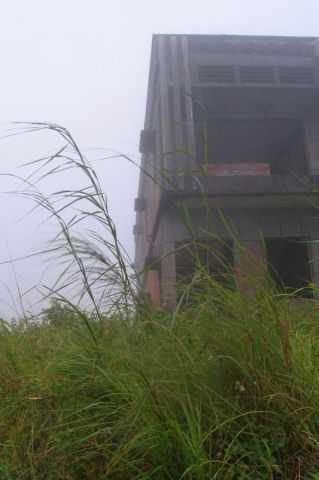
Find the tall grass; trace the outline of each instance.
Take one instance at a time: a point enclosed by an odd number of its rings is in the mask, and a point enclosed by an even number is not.
[[[126,322],[117,316],[89,320],[93,330],[99,321],[99,356],[80,317],[63,306],[55,305],[48,309],[42,324],[30,322],[10,327],[2,322],[0,346],[0,391],[1,399],[0,420],[1,466],[2,478],[63,479],[67,478],[156,479],[286,479],[309,478],[319,470],[318,421],[319,395],[319,373],[318,314],[315,306],[310,305],[308,311],[291,305],[286,299],[275,299],[263,291],[248,303],[246,297],[239,292],[222,288],[208,281],[202,298],[177,315],[159,310],[145,310],[142,317]]]
[[[44,208],[61,227],[52,251],[65,261],[64,271],[55,286],[48,291],[53,303],[43,312],[41,321],[29,317],[10,325],[2,321],[0,328],[0,479],[152,479],[156,480],[261,479],[316,479],[319,474],[319,331],[317,302],[308,301],[305,306],[294,302],[291,296],[280,294],[270,282],[253,282],[254,295],[247,297],[235,285],[223,286],[207,273],[206,266],[197,264],[192,280],[182,291],[182,301],[174,313],[150,306],[144,298],[137,295],[138,282],[130,278],[130,261],[118,238],[115,226],[109,214],[107,202],[94,171],[66,130],[54,125],[35,124],[32,129],[51,128],[65,139],[65,147],[54,155],[37,163],[37,172],[27,179],[19,194],[36,201],[36,208]],[[47,197],[39,189],[40,180],[71,168],[80,169],[89,185],[76,191],[58,191]],[[88,218],[96,220],[98,228],[90,231],[86,241],[76,235],[75,226]]]

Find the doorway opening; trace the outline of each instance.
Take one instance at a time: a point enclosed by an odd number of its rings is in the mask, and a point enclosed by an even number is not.
[[[307,288],[311,282],[311,274],[307,239],[303,238],[267,238],[265,240],[268,269],[271,276],[279,290],[289,293],[293,292],[298,296],[305,298],[314,298],[311,289]]]
[[[211,241],[200,241],[192,243],[186,242],[178,242],[175,246],[176,279],[177,285],[186,285],[190,283],[196,271],[201,269],[205,269],[209,276],[220,283],[225,284],[229,284],[233,275],[234,258],[233,257],[233,241],[226,239]]]

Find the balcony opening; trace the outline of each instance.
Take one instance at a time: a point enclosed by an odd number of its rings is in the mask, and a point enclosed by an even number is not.
[[[178,242],[175,246],[176,280],[177,286],[184,286],[190,283],[194,277],[195,272],[202,270],[219,283],[226,285],[232,284],[233,278],[233,268],[234,264],[233,251],[233,242],[229,240],[222,240],[196,242],[196,246],[187,242]],[[203,289],[205,282],[205,273],[200,281],[197,282],[194,290]]]
[[[295,295],[304,298],[313,298],[312,290],[306,288],[311,282],[311,275],[307,240],[300,238],[268,238],[265,239],[268,268],[270,274],[273,280],[280,291],[285,291],[289,293],[295,292]]]
[[[262,119],[208,119],[206,123],[206,135],[203,136],[204,126],[197,125],[197,157],[201,163],[208,163],[208,173],[220,175],[300,175],[306,174],[306,158],[302,123],[296,120],[286,119],[278,119],[274,120]],[[206,142],[202,138],[206,136]]]

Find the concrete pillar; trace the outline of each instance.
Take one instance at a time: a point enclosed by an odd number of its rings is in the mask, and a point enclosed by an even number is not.
[[[177,301],[176,290],[176,272],[175,251],[174,253],[175,246],[175,242],[164,242],[163,256],[161,263],[161,295],[162,305],[172,311],[176,306]]]
[[[312,281],[312,283],[319,287],[319,240],[313,240],[309,242],[308,248],[309,256],[311,273]],[[318,290],[318,294],[319,296],[319,292]]]
[[[304,126],[305,128],[305,140],[306,152],[308,163],[308,169],[310,175],[319,175],[319,118],[314,118],[312,119],[307,119]]]

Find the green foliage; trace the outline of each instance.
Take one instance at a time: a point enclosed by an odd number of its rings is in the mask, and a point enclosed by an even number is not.
[[[51,303],[50,307],[46,308],[42,313],[42,319],[44,323],[50,324],[54,326],[58,326],[62,324],[64,325],[68,324],[69,325],[76,323],[78,323],[79,318],[75,311],[69,307],[60,303],[54,299]]]
[[[81,318],[68,320],[68,313],[58,304],[45,313],[52,321],[39,324],[31,323],[9,327],[3,323],[0,336],[0,410],[1,478],[64,479],[273,479],[308,478],[317,471],[319,460],[318,436],[319,432],[319,343],[316,305],[309,302],[308,308],[293,304],[288,298],[276,299],[264,290],[249,302],[239,291],[220,289],[212,281],[196,304],[185,308],[176,315],[150,308],[128,321],[115,316],[102,319],[103,329],[99,323],[98,353]],[[96,330],[99,320],[91,319],[91,327]]]
[[[314,479],[318,477],[319,453],[319,334],[317,301],[297,302],[290,296],[277,293],[269,278],[262,283],[251,274],[251,296],[241,292],[229,270],[225,272],[225,282],[216,282],[201,263],[195,240],[191,242],[196,261],[192,278],[180,290],[180,302],[173,313],[154,308],[140,293],[137,275],[131,280],[130,261],[119,240],[97,177],[67,130],[53,124],[31,124],[29,131],[48,129],[57,132],[66,144],[53,155],[35,162],[37,169],[26,181],[20,195],[35,201],[37,208],[45,208],[60,228],[51,250],[60,260],[64,269],[54,288],[46,290],[53,303],[43,313],[41,320],[27,318],[12,324],[0,322],[0,479],[67,480],[207,480]],[[76,167],[90,184],[76,191],[58,191],[46,197],[39,190],[41,180]],[[77,237],[75,227],[86,218],[90,220],[89,240]],[[182,215],[190,235],[192,230],[186,208]],[[207,199],[203,198],[209,227],[210,214]],[[68,288],[77,300],[72,303],[67,296]],[[239,248],[238,239],[233,231],[233,238]]]

